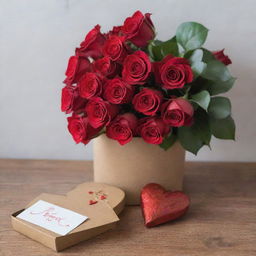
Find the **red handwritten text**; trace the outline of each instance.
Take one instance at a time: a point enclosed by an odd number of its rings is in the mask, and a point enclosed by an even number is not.
[[[43,211],[39,212],[30,212],[31,215],[40,215],[44,217],[46,221],[50,221],[49,222],[53,221],[57,222],[58,225],[64,227],[69,227],[70,225],[65,223],[64,218],[57,216],[57,212],[56,212],[54,207],[49,207],[49,208]]]

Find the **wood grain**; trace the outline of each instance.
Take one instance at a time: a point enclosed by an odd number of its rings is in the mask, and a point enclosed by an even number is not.
[[[186,163],[185,190],[191,197],[191,207],[187,215],[180,220],[150,229],[144,228],[140,207],[126,207],[120,216],[121,220],[116,229],[107,232],[62,252],[58,254],[12,230],[10,223],[10,214],[20,209],[36,196],[43,192],[63,194],[75,187],[79,183],[92,180],[92,162],[76,161],[30,160],[15,160],[1,159],[0,164],[0,256],[30,255],[37,256],[63,255],[100,255],[136,255],[205,256],[251,256],[256,255],[256,163]]]

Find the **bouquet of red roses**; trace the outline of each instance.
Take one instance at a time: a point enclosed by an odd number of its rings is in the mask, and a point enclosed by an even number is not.
[[[107,33],[101,33],[99,24],[95,26],[86,36],[69,60],[64,82],[66,86],[62,89],[61,110],[67,114],[73,113],[68,118],[68,129],[76,143],[82,143],[86,144],[92,139],[104,132],[110,138],[116,140],[122,145],[129,142],[135,137],[140,137],[148,143],[157,144],[167,150],[177,139],[185,149],[196,154],[203,145],[210,145],[211,135],[223,139],[234,139],[235,125],[231,115],[231,104],[228,98],[214,95],[226,92],[233,87],[234,80],[226,66],[232,62],[222,51],[213,52],[202,47],[208,34],[208,29],[199,23],[193,22],[187,22],[180,25],[177,30],[175,36],[165,42],[155,39],[156,34],[149,12],[144,15],[137,10],[132,16],[127,18],[122,26],[115,27]]]

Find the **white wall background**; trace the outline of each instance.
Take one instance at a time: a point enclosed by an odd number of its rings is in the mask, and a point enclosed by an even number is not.
[[[216,0],[212,1],[200,0],[131,0],[127,1],[113,0],[0,0],[0,158],[40,158],[63,159],[92,159],[92,146],[75,145],[67,131],[65,115],[60,112],[60,93],[67,61],[74,49],[82,40],[87,32],[97,23],[102,24],[102,29],[106,31],[114,25],[122,24],[124,18],[131,15],[135,10],[139,9],[143,12],[150,12],[160,39],[167,39],[174,34],[177,26],[183,21],[196,21],[202,23],[210,29],[206,47],[213,50],[225,48],[227,53],[231,56],[233,63],[231,70],[238,80],[234,88],[229,94],[233,104],[233,115],[237,125],[237,142],[213,140],[212,151],[206,148],[200,151],[196,158],[189,154],[186,156],[190,160],[217,161],[255,161],[256,135],[256,44],[256,0]]]

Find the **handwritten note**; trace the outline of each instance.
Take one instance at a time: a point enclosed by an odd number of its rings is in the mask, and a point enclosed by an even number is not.
[[[61,235],[65,235],[74,229],[89,218],[75,212],[58,206],[47,202],[42,200],[39,200],[34,204],[16,216],[21,219],[29,222]]]

